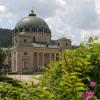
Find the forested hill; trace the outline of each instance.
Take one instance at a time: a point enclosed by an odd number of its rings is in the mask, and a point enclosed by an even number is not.
[[[6,48],[7,47],[11,46],[12,40],[12,30],[8,29],[1,29],[0,27],[0,47]]]

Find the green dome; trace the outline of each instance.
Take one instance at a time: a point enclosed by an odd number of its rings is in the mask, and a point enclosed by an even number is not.
[[[27,28],[35,28],[47,30],[50,32],[50,29],[46,22],[42,19],[36,16],[37,15],[32,12],[34,11],[31,11],[30,15],[29,13],[29,16],[23,18],[16,24],[15,29],[19,29],[20,27],[20,29]]]

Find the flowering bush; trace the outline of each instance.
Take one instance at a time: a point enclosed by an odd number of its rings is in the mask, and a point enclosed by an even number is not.
[[[97,84],[95,83],[97,82],[91,81],[89,85],[91,86],[89,87],[93,87]]]
[[[93,87],[97,86],[96,85],[96,82],[92,81],[90,81],[89,86],[90,87],[89,90],[88,90],[84,92],[83,92],[82,96],[83,100],[89,100],[90,97],[91,99],[94,95]]]
[[[94,94],[94,92],[90,90],[91,91],[85,91],[82,96],[83,98],[83,100],[87,100],[93,96]]]

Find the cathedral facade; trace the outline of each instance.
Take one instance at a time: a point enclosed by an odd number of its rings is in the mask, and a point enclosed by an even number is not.
[[[49,27],[46,22],[42,19],[36,16],[36,15],[32,10],[31,13],[27,16],[21,19],[16,25],[13,31],[12,46],[8,51],[8,65],[10,66],[10,70],[11,72],[20,73],[27,73],[40,72],[42,71],[41,67],[43,66],[47,66],[48,63],[52,61],[58,61],[59,59],[59,53],[63,51],[63,50],[67,48],[67,49],[71,49],[71,40],[69,39],[63,38],[56,40],[51,40],[51,31]]]

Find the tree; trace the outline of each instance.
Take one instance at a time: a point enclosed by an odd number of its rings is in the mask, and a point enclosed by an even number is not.
[[[5,52],[1,49],[0,50],[0,74],[3,67],[3,64],[6,56]]]
[[[89,38],[88,42],[80,44],[80,47],[75,50],[65,50],[60,56],[60,61],[54,62],[52,62],[46,67],[42,77],[38,80],[41,82],[37,85],[33,85],[31,86],[24,83],[19,83],[21,84],[21,88],[19,85],[11,84],[9,84],[15,82],[10,81],[8,84],[7,78],[6,81],[0,82],[0,94],[1,92],[0,99],[3,100],[6,98],[6,99],[15,100],[15,99],[20,100],[82,100],[82,96],[83,92],[85,92],[89,89],[89,85],[88,84],[91,80],[96,82],[97,86],[95,90],[95,94],[99,100],[100,96],[100,79],[99,81],[100,75],[99,77],[100,69],[99,71],[100,63],[100,43],[96,42],[96,38]],[[94,97],[90,100],[96,100],[96,97]]]
[[[42,82],[41,86],[45,88],[46,88],[47,91],[52,94],[52,100],[81,100],[82,96],[82,93],[89,88],[88,85],[91,80],[95,81],[97,84],[96,94],[95,94],[99,99],[100,91],[100,82],[99,82],[100,80],[98,80],[100,77],[94,76],[98,73],[100,73],[99,66],[100,68],[100,43],[96,42],[96,38],[92,38],[90,37],[87,43],[81,43],[79,48],[75,50],[65,50],[61,55],[60,61],[56,62],[51,62],[53,63],[49,64],[48,68],[46,68],[46,71],[44,75],[43,74]]]

